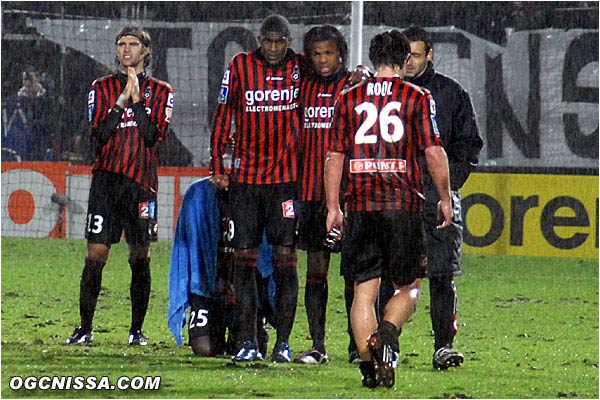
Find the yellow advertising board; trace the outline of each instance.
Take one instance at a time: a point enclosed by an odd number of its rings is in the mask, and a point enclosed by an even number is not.
[[[599,183],[598,176],[589,176],[525,174],[473,173],[461,191],[463,215],[465,225],[463,250],[467,254],[498,254],[553,257],[598,258],[598,193]]]

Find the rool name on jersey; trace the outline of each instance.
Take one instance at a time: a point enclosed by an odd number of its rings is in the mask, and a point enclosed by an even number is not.
[[[393,81],[384,81],[382,82],[371,82],[367,83],[367,96],[387,96],[392,95],[392,89]]]

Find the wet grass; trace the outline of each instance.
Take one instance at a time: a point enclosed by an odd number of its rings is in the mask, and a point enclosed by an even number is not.
[[[1,391],[4,398],[391,398],[598,398],[598,260],[561,259],[467,255],[464,261],[465,276],[456,278],[459,294],[459,331],[455,346],[464,353],[467,362],[460,368],[443,372],[431,370],[433,340],[430,329],[427,282],[418,311],[405,327],[401,342],[402,352],[394,388],[370,390],[361,387],[359,369],[347,363],[347,341],[342,280],[339,276],[339,259],[335,257],[331,267],[327,335],[330,364],[321,366],[279,365],[264,362],[249,366],[236,366],[225,358],[202,359],[194,357],[188,347],[177,348],[167,326],[168,288],[171,242],[159,243],[152,248],[152,296],[144,331],[151,341],[146,348],[132,348],[126,345],[130,316],[129,289],[130,272],[124,243],[114,246],[103,276],[102,289],[95,320],[94,345],[68,348],[62,344],[78,322],[78,289],[85,251],[85,241],[2,238]],[[121,376],[160,376],[160,390],[13,390],[7,385],[13,376],[59,376],[108,377],[112,384]],[[305,254],[300,253],[301,294],[291,345],[296,354],[310,347],[303,300]]]

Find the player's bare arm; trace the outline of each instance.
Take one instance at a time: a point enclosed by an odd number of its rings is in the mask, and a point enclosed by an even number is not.
[[[344,154],[339,152],[329,151],[326,156],[324,172],[324,181],[328,213],[326,221],[327,231],[330,231],[334,227],[342,228],[343,216],[339,203],[339,198],[340,186],[343,170]]]
[[[451,224],[453,217],[452,204],[450,190],[449,170],[447,156],[442,146],[433,146],[427,148],[425,151],[426,158],[429,170],[432,178],[440,196],[440,201],[438,204],[438,215],[440,220],[443,219],[442,224],[437,226],[437,229],[441,229],[445,228]]]
[[[210,178],[210,182],[216,186],[222,189],[227,189],[229,186],[229,176],[225,174],[215,174]]]
[[[127,69],[128,77],[128,81],[126,86],[130,86],[130,96],[133,103],[138,103],[140,99],[140,93],[139,82],[137,76],[136,69],[133,67],[128,67]]]

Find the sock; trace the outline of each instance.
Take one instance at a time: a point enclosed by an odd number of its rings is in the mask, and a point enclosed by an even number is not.
[[[258,256],[258,249],[248,249],[234,252],[234,283],[236,296],[236,302],[234,308],[234,326],[237,348],[241,347],[245,341],[251,340],[257,345],[257,325],[258,299],[256,275]]]
[[[80,282],[80,298],[79,296],[80,309],[81,325],[86,333],[92,332],[92,323],[99,294],[101,289],[102,271],[105,263],[86,258],[84,270],[83,270]]]
[[[130,267],[132,272],[132,276],[130,286],[130,293],[132,312],[132,317],[130,331],[141,331],[147,311],[149,302],[151,285],[150,258],[139,258],[141,259],[129,260]]]
[[[452,347],[454,338],[456,333],[456,305],[457,303],[456,290],[452,277],[430,278],[430,313],[435,340],[433,349],[437,350],[442,347],[447,346]]]
[[[356,343],[355,343],[350,319],[351,309],[354,297],[354,282],[345,278],[345,282],[344,295],[346,312],[347,320],[347,330],[349,337],[348,353],[350,353],[357,350]]]
[[[321,275],[307,276],[304,300],[308,319],[310,335],[313,341],[313,347],[322,353],[325,352],[326,309],[328,300],[328,290],[327,273]]]
[[[290,337],[295,317],[297,303],[298,291],[297,259],[295,250],[288,254],[280,254],[273,251],[273,261],[274,269],[273,276],[275,283],[275,313],[274,317],[277,328],[277,342],[288,342]]]
[[[379,323],[377,331],[380,339],[383,344],[392,345],[398,341],[398,330],[395,325],[388,321],[384,320]]]

